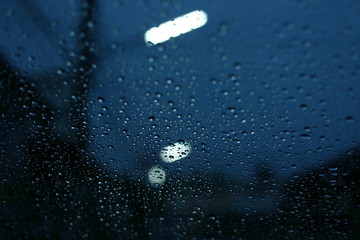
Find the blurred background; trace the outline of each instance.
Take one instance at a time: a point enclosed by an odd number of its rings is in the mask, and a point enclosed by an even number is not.
[[[207,0],[197,1],[98,0],[66,1],[18,1],[2,0],[0,4],[0,135],[0,235],[2,239],[283,239],[360,239],[360,136],[360,2],[356,0],[311,1],[305,0],[234,1]],[[208,19],[204,26],[162,43],[150,46],[144,39],[145,32],[151,28],[195,10],[205,11]]]

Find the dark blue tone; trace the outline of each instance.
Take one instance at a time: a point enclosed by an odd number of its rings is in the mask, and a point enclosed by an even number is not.
[[[354,239],[360,235],[351,231],[359,224],[358,187],[360,128],[360,2],[355,0],[309,1],[305,0],[231,1],[210,0],[206,1],[28,1],[0,1],[0,36],[1,118],[1,176],[4,185],[0,222],[4,236],[38,238],[66,238],[70,236],[97,238],[138,238],[215,239],[280,239],[299,239],[303,237],[317,239]],[[210,19],[205,26],[164,43],[149,47],[142,38],[147,29],[197,9],[205,11]],[[179,140],[188,141],[193,148],[189,157],[170,163],[162,162],[159,155],[161,148]],[[161,165],[167,173],[164,186],[151,186],[148,181],[147,170],[154,165]],[[321,224],[329,228],[322,236]],[[74,215],[62,212],[67,207]],[[83,224],[77,233],[72,229]],[[9,233],[20,226],[14,236]],[[33,225],[23,224],[34,219]],[[316,225],[314,218],[323,222]]]

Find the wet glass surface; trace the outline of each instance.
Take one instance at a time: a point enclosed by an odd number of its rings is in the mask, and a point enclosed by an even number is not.
[[[305,0],[233,1],[142,1],[9,1],[0,1],[0,94],[1,104],[0,133],[0,236],[4,239],[300,239],[360,239],[359,165],[360,159],[360,2],[355,0],[309,1]]]

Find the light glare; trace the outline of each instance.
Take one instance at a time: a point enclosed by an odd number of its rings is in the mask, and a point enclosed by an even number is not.
[[[151,184],[156,184],[161,185],[165,183],[166,179],[166,173],[162,167],[157,165],[152,167],[151,167],[148,172],[148,178]]]
[[[144,38],[145,38],[145,42],[149,45],[155,45],[164,42],[168,40],[172,37],[177,37],[182,34],[192,31],[205,25],[208,20],[207,15],[204,11],[200,10],[195,11],[191,12],[176,18],[175,19],[161,24],[157,27],[154,27],[146,31]]]
[[[176,142],[174,143],[169,145],[163,148],[160,152],[160,156],[163,162],[171,163],[187,157],[188,157],[191,152],[191,145],[187,142]]]

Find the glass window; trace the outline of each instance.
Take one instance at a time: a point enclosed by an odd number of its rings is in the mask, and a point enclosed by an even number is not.
[[[211,0],[193,1],[167,0],[157,1],[87,0],[48,1],[2,0],[0,4],[0,95],[1,103],[0,134],[0,236],[5,239],[297,239],[360,239],[359,171],[360,167],[360,2],[353,0],[310,1],[306,0],[230,1]]]

